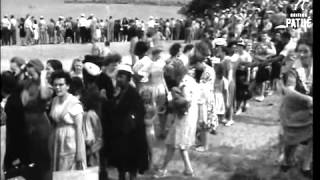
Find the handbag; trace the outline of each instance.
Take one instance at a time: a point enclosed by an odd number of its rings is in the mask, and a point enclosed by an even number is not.
[[[53,180],[98,180],[99,178],[99,167],[91,167],[83,170],[79,170],[63,171],[59,171],[53,172]]]

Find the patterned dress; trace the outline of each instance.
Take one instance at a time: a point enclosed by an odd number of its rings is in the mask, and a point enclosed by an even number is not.
[[[199,103],[198,105],[199,95],[199,91],[198,86],[194,79],[188,75],[186,75],[183,79],[179,86],[180,90],[181,88],[186,99],[190,102],[190,107],[188,110],[187,114],[179,118],[176,114],[173,114],[174,118],[174,120],[173,124],[170,128],[165,142],[166,144],[174,147],[180,149],[187,149],[194,145],[195,143],[196,131],[198,116],[198,111]]]
[[[200,129],[214,130],[217,128],[218,124],[218,120],[216,115],[214,111],[214,98],[213,94],[214,92],[215,72],[213,68],[205,64],[204,63],[205,68],[200,78],[200,82],[198,84],[200,88],[200,99],[199,97],[200,112],[203,116],[198,125],[199,125]]]
[[[225,104],[224,99],[223,92],[227,92],[228,94],[228,80],[224,77],[221,79],[216,79],[214,86],[214,95],[213,93],[214,99],[214,106],[213,104],[214,109],[214,113],[218,115],[222,115],[225,114],[226,109],[225,108]]]

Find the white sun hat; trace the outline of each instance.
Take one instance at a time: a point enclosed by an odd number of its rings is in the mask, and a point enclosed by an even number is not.
[[[86,15],[83,13],[81,13],[80,16],[83,17]]]
[[[227,42],[225,38],[217,38],[215,41],[215,45],[218,46],[227,46]]]
[[[117,69],[118,71],[122,71],[120,70],[128,72],[133,75],[134,74],[130,65],[126,64],[120,64]]]
[[[85,64],[84,62],[84,68],[90,75],[95,76],[99,75],[101,73],[101,69],[95,64],[90,62],[86,62]]]

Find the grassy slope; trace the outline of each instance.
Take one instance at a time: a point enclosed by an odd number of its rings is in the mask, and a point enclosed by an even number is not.
[[[14,14],[19,17],[25,16],[28,12],[29,13],[37,17],[42,15],[48,18],[55,18],[55,19],[59,16],[71,16],[75,18],[79,16],[82,12],[88,15],[92,13],[99,17],[105,19],[111,15],[117,18],[129,17],[132,18],[136,17],[147,20],[149,16],[153,16],[167,18],[176,17],[182,17],[177,12],[180,7],[174,6],[162,6],[144,5],[122,4],[64,4],[62,0],[1,0],[1,17],[5,14]]]

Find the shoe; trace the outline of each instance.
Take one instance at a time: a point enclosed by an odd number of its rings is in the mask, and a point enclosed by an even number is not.
[[[234,122],[235,121],[231,120],[229,121],[224,125],[226,126],[230,126],[234,124]]]
[[[273,95],[273,91],[272,90],[268,92],[268,96],[269,96]]]
[[[261,102],[264,100],[264,96],[259,96],[255,98],[256,101]]]
[[[224,124],[225,124],[230,120],[224,119],[223,119],[222,122]]]
[[[165,168],[164,170],[161,169],[157,170],[157,171],[153,176],[153,178],[160,178],[168,176],[167,175],[167,171]]]
[[[240,109],[236,111],[235,114],[236,115],[240,115],[242,112],[242,110]]]
[[[210,134],[215,135],[219,134],[218,133],[217,130],[213,129],[211,131],[210,129]]]
[[[247,108],[247,110],[250,106],[249,102],[248,104],[247,102],[245,108]]]
[[[195,175],[193,171],[187,171],[186,169],[183,173],[184,176],[193,177],[195,177]]]
[[[204,146],[200,146],[195,149],[195,150],[199,152],[204,152],[208,151],[208,148],[205,148]]]
[[[247,107],[246,106],[242,108],[242,112],[246,112],[247,111]]]

